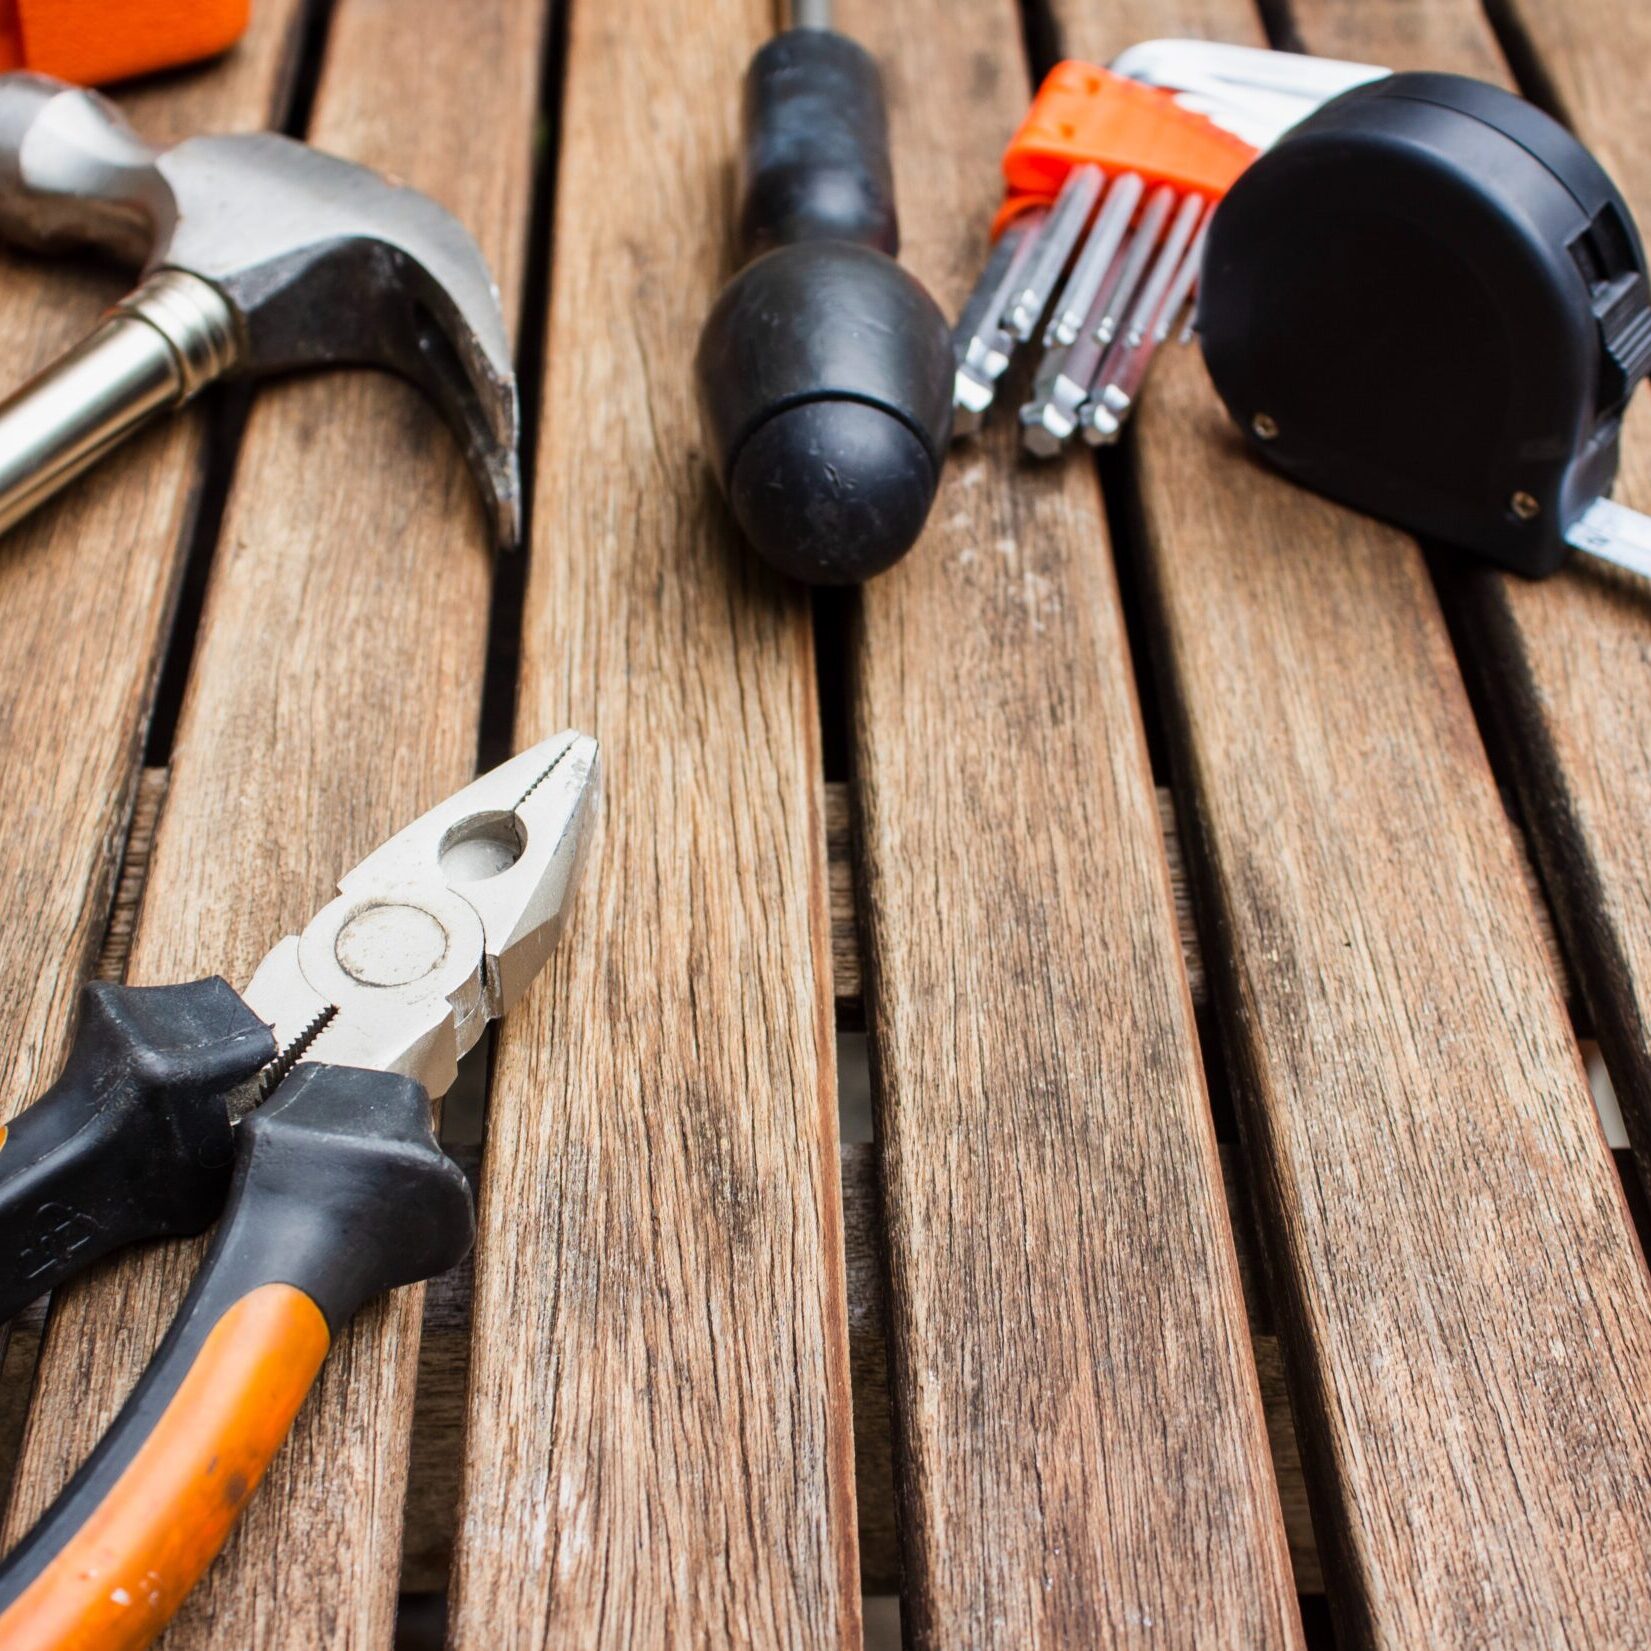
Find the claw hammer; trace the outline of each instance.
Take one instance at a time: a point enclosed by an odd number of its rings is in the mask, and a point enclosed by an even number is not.
[[[513,545],[521,534],[517,399],[509,342],[497,289],[480,250],[460,223],[431,199],[369,170],[273,133],[193,137],[161,152],[148,146],[102,96],[29,73],[0,74],[0,237],[39,252],[85,244],[142,267],[141,282],[85,340],[0,405],[0,531],[7,529],[158,413],[179,407],[215,379],[342,364],[381,366],[418,384],[439,408],[464,449],[501,545]]]

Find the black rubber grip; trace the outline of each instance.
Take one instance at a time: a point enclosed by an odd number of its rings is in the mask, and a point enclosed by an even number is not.
[[[142,988],[93,983],[83,991],[79,1024],[64,1071],[50,1090],[11,1121],[0,1149],[0,1321],[36,1297],[120,1245],[148,1238],[200,1233],[217,1217],[228,1190],[235,1148],[226,1097],[239,1084],[252,1080],[276,1052],[273,1035],[224,979],[214,977],[182,985]]]
[[[440,1148],[433,1131],[429,1096],[420,1084],[399,1074],[306,1062],[297,1066],[267,1103],[242,1122],[230,1202],[194,1291],[204,1300],[230,1301],[265,1283],[280,1282],[300,1288],[318,1305],[335,1335],[367,1299],[385,1290],[444,1272],[467,1254],[474,1240],[473,1198],[462,1169]]]
[[[283,1436],[333,1337],[366,1300],[387,1288],[432,1276],[462,1260],[474,1239],[473,1205],[465,1176],[434,1140],[426,1091],[408,1078],[380,1072],[303,1063],[239,1129],[229,1200],[212,1246],[164,1341],[100,1444],[35,1527],[0,1566],[0,1636],[54,1588],[77,1610],[102,1610],[111,1588],[141,1594],[122,1574],[122,1566],[143,1568],[151,1524],[189,1531],[190,1541],[163,1545],[167,1570],[138,1579],[170,1610],[217,1550]],[[107,1569],[86,1606],[76,1535],[104,1505],[136,1514],[137,1542],[98,1560]]]
[[[743,267],[723,290],[702,331],[694,370],[710,464],[746,537],[766,562],[792,578],[823,585],[857,583],[887,568],[915,543],[931,506],[950,437],[954,364],[949,324],[922,285],[894,260],[898,245],[886,116],[877,65],[856,43],[831,31],[804,28],[777,35],[756,54],[746,77],[740,233]]]
[[[888,126],[878,68],[869,54],[848,37],[826,30],[793,29],[773,37],[753,57],[744,83],[741,234],[742,263],[776,246],[821,239],[854,242],[894,256],[899,246],[889,151]]]

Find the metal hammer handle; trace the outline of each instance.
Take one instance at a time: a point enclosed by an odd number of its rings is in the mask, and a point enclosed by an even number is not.
[[[0,405],[0,532],[7,530],[159,412],[178,407],[235,365],[239,350],[234,314],[212,284],[179,270],[161,270],[121,302],[91,335]]]

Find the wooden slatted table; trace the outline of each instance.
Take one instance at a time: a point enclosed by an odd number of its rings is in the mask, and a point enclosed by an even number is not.
[[[141,440],[0,547],[0,1118],[32,1098],[62,1058],[81,981],[245,974],[366,846],[517,744],[573,722],[604,741],[610,784],[596,856],[564,949],[445,1113],[444,1139],[477,1176],[481,1239],[464,1269],[370,1309],[343,1340],[246,1522],[163,1643],[200,1646],[500,1647],[891,1646],[892,1600],[919,1646],[1638,1646],[1651,1642],[1651,1299],[1641,1178],[1651,1158],[1651,606],[1627,584],[1572,571],[1539,588],[1427,558],[1412,541],[1292,490],[1245,460],[1189,350],[1163,360],[1124,454],[1028,468],[1003,425],[953,463],[920,550],[861,594],[808,599],[741,553],[703,465],[687,370],[697,324],[728,266],[739,73],[774,19],[760,0],[258,0],[254,32],[230,59],[122,99],[151,134],[276,125],[409,179],[465,217],[496,267],[518,338],[529,433],[530,554],[498,565],[449,436],[414,391],[360,372],[222,396]],[[979,267],[1001,144],[1047,63],[1174,33],[1278,45],[1514,83],[1574,124],[1651,223],[1651,25],[1639,0],[1114,0],[840,0],[840,19],[885,65],[908,263],[955,312]],[[163,1331],[199,1249],[167,1245],[113,1262],[13,1324],[0,1361],[0,1475],[13,1542],[75,1468]],[[6,255],[0,273],[8,380],[60,347],[120,288],[118,276]],[[1597,1038],[1640,1162],[1602,1132],[1582,1056]],[[1641,404],[1627,438],[1623,498],[1651,508],[1651,419]]]

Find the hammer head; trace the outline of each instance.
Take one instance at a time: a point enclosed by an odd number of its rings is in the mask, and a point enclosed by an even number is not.
[[[237,371],[263,373],[343,363],[372,365],[396,372],[424,388],[455,432],[490,508],[497,539],[513,545],[521,534],[517,402],[510,348],[498,293],[484,258],[463,225],[428,197],[369,170],[272,133],[196,137],[159,153],[142,142],[107,100],[38,75],[0,74],[0,235],[39,251],[89,243],[153,271],[177,268],[214,284],[234,310],[238,324]]]

